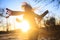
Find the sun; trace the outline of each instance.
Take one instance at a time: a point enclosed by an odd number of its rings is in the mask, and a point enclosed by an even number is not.
[[[25,20],[23,21],[22,21],[21,25],[21,29],[23,32],[27,32],[28,31],[30,27],[28,26],[30,26],[28,22]]]
[[[20,16],[11,16],[9,20],[11,23],[11,30],[19,29],[23,32],[27,32],[30,28],[30,25],[28,21],[23,19],[23,15],[18,15]],[[17,19],[16,20],[16,18],[17,18]],[[12,22],[12,20],[13,20],[13,21]]]
[[[26,20],[24,20],[22,16],[18,16],[17,18],[19,19],[17,19],[15,25],[16,23],[15,27],[16,25],[16,29],[21,29],[22,32],[27,32],[30,28],[29,22]],[[21,22],[20,23],[20,21],[21,21]]]
[[[16,23],[16,27],[17,29],[21,29],[22,32],[27,32],[30,28],[30,27],[29,23],[25,20],[24,20],[20,23]]]

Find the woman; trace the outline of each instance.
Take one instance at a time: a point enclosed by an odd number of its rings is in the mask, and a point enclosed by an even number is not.
[[[30,26],[31,29],[30,29],[28,33],[29,37],[28,35],[28,40],[37,40],[38,39],[39,29],[39,28],[35,20],[35,18],[39,19],[41,22],[41,20],[48,12],[48,10],[45,11],[42,15],[38,15],[33,12],[35,11],[31,11],[34,9],[30,6],[32,5],[27,4],[29,3],[23,2],[22,8],[24,9],[24,12],[18,11],[13,11],[7,8],[8,9],[6,9],[8,14],[14,16],[15,15],[16,16],[22,14],[24,14],[24,20],[27,20],[29,22]]]

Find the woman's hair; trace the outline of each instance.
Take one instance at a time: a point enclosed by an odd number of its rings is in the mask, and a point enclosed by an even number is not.
[[[22,5],[22,7],[25,7],[25,9],[32,10],[31,4],[30,6],[27,2],[23,2]]]

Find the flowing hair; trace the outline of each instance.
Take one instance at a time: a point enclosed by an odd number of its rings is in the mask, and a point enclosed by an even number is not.
[[[25,9],[32,10],[31,4],[30,6],[27,2],[23,2],[22,5],[22,7],[25,7]]]

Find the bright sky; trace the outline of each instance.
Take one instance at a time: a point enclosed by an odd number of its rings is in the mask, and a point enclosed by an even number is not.
[[[60,18],[60,14],[59,13],[60,13],[60,0],[38,0],[37,2],[36,0],[0,0],[0,8],[8,8],[12,10],[15,10],[15,11],[21,11],[22,9],[21,9],[21,6],[22,4],[21,4],[22,2],[26,2],[29,3],[35,9],[36,8],[35,12],[39,14],[43,13],[45,10],[49,10],[49,14],[45,16],[50,16],[51,17],[51,16],[54,16],[59,19]],[[10,20],[12,22],[14,21],[13,19],[15,18],[11,17],[12,20]],[[13,21],[12,20],[13,20]],[[13,23],[12,24],[13,24]],[[14,26],[14,25],[13,26]]]
[[[60,11],[60,3],[59,5],[60,1],[58,0],[59,1],[55,0],[37,0],[39,1],[33,0],[0,0],[0,7],[3,8],[8,8],[13,10],[20,11],[21,9],[21,3],[24,2],[28,2],[33,8],[37,8],[36,11],[36,12],[40,14],[41,13],[45,10],[48,9],[49,11],[49,17],[50,15],[53,16],[60,17],[60,13],[59,15]],[[39,3],[38,4],[38,2],[39,2]],[[38,7],[39,7],[39,8],[38,9]]]

